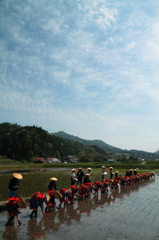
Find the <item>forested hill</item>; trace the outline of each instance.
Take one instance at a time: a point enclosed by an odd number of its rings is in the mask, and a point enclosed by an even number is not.
[[[63,131],[58,131],[60,132],[52,133],[50,134],[56,136],[57,136],[62,138],[71,140],[79,142],[89,146],[94,145],[95,145],[101,148],[107,152],[113,153],[118,152],[122,152],[123,150],[119,148],[111,146],[111,145],[105,143],[104,141],[100,140],[87,140],[80,138],[79,137],[68,134]]]
[[[140,150],[128,150],[124,149],[124,150],[110,145],[101,140],[87,140],[71,135],[68,134],[63,131],[58,131],[60,132],[52,133],[51,133],[52,135],[60,137],[65,139],[69,139],[75,141],[77,141],[81,143],[85,144],[89,146],[90,145],[95,145],[99,147],[105,151],[106,151],[108,155],[115,155],[120,157],[122,154],[122,156],[126,155],[131,156],[129,155],[143,159],[149,159],[153,160],[159,158],[159,156],[158,152],[153,153]]]
[[[39,127],[35,126],[27,126],[23,127],[17,124],[3,123],[0,126],[0,154],[16,160],[27,160],[32,161],[37,157],[53,157],[62,160],[68,155],[71,155],[82,161],[105,161],[111,157],[119,158],[126,156],[131,156],[154,160],[155,159],[159,158],[158,153],[151,153],[143,151],[133,150],[124,150],[111,146],[100,140],[93,140],[93,141],[82,139],[78,137],[73,136],[63,132],[53,133],[51,134]]]
[[[103,150],[97,146],[88,146],[84,144],[79,142],[61,138],[53,135],[39,127],[33,126],[28,126],[22,127],[18,124],[2,123],[0,126],[0,154],[8,157],[12,159],[13,158],[17,160],[30,160],[30,161],[36,157],[55,157],[61,160],[63,160],[67,155],[71,155],[77,158],[84,158],[87,154],[87,159],[94,161],[98,158],[103,159],[107,158],[107,153]]]

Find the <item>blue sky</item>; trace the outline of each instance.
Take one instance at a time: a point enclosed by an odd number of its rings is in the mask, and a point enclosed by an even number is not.
[[[124,149],[134,149],[154,152],[159,149],[159,0],[119,0],[66,0],[0,0],[0,15],[1,19],[0,32],[0,123],[6,122],[17,123],[22,126],[30,125],[36,125],[50,132],[64,131],[69,134],[90,140],[99,139],[111,145]]]

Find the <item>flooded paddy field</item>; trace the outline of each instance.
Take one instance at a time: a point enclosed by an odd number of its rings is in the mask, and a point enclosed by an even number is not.
[[[20,180],[20,188],[17,193],[18,194],[17,196],[29,197],[30,196],[34,193],[38,191],[44,192],[44,193],[48,190],[48,186],[50,182],[50,177],[55,177],[58,179],[57,183],[58,189],[67,188],[69,187],[71,182],[70,177],[71,169],[67,168],[54,168],[50,169],[40,169],[32,170],[31,172],[27,170],[20,171],[14,170],[14,172],[18,172],[22,174],[24,178]],[[0,191],[0,201],[7,201],[9,192],[8,185],[10,181],[13,177],[13,170],[12,172],[8,171],[9,172],[1,173],[0,176],[0,189],[3,189],[3,191]],[[93,169],[92,182],[101,180],[101,169]],[[88,169],[83,169],[84,173],[86,173]],[[119,172],[124,175],[125,172]]]
[[[157,173],[155,181],[151,180],[147,180],[141,183],[137,183],[126,187],[121,187],[121,189],[103,194],[99,193],[99,196],[90,195],[90,197],[80,201],[76,200],[74,204],[69,204],[59,210],[55,209],[43,216],[39,208],[38,218],[30,219],[29,215],[31,211],[28,206],[26,209],[21,209],[20,217],[22,222],[20,227],[15,219],[14,225],[9,226],[5,226],[7,219],[7,212],[0,212],[0,239],[13,240],[30,239],[45,239],[49,240],[72,239],[72,240],[79,239],[86,239],[91,240],[95,239],[102,240],[121,240],[125,239],[136,240],[146,240],[159,239],[159,176]]]

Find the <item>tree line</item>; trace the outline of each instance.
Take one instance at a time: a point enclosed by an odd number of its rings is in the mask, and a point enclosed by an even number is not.
[[[3,155],[9,158],[21,161],[22,160],[32,161],[38,157],[50,158],[48,157],[57,158],[63,161],[68,154],[75,157],[79,160],[84,162],[91,161],[91,162],[106,161],[108,157],[107,153],[99,147],[94,145],[90,146],[85,145],[76,141],[73,141],[57,137],[44,130],[40,127],[34,126],[27,126],[23,127],[17,124],[6,123],[2,123],[0,126],[0,155]]]

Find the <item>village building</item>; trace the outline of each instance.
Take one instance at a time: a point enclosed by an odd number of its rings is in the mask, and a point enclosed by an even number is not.
[[[78,160],[72,156],[68,155],[67,155],[64,160],[65,164],[66,162],[69,163],[76,163]]]

